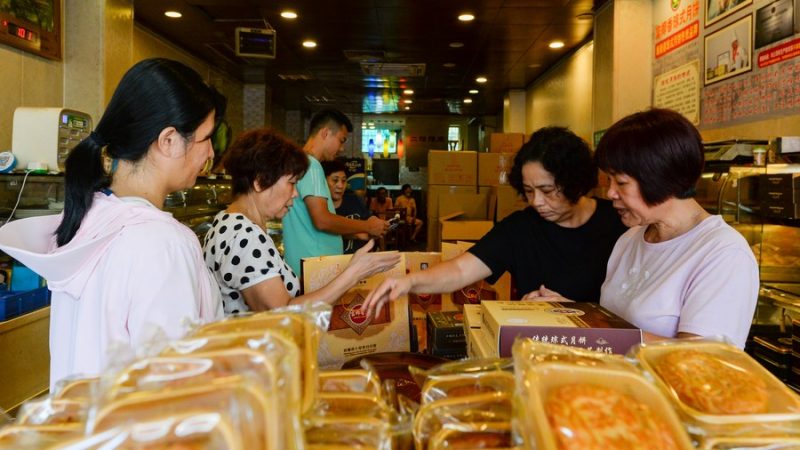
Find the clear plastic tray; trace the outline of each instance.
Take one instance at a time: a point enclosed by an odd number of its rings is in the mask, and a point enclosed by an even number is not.
[[[503,392],[513,395],[515,383],[513,374],[504,371],[494,370],[495,371],[466,374],[444,375],[429,379],[422,388],[421,399],[423,404],[434,402],[442,399],[477,395],[489,393]]]
[[[696,341],[671,341],[640,346],[632,349],[632,354],[641,364],[643,369],[651,376],[662,391],[666,393],[694,434],[737,435],[744,435],[767,430],[784,431],[800,430],[800,398],[764,368],[744,352],[733,346],[724,343],[700,340]],[[711,414],[697,410],[682,400],[678,392],[659,375],[656,367],[660,360],[671,352],[689,350],[705,353],[719,360],[733,374],[729,379],[733,382],[738,379],[745,383],[754,376],[765,387],[767,405],[764,413],[746,414]],[[723,378],[719,372],[712,373],[708,382]],[[741,388],[752,391],[754,389],[746,385]]]
[[[453,426],[447,425],[434,435],[429,442],[429,449],[434,450],[475,449],[487,449],[504,450],[511,449],[513,441],[510,424],[505,422],[497,423],[470,423]]]
[[[323,371],[319,373],[319,380],[318,391],[321,393],[359,393],[370,394],[378,396],[382,395],[380,382],[376,374],[366,370],[353,369],[349,370],[329,371]]]
[[[487,424],[510,423],[512,415],[511,394],[497,392],[466,397],[460,397],[444,399],[424,405],[419,410],[414,421],[414,433],[415,449],[420,450],[428,450],[430,440],[441,430],[447,428],[456,428],[463,425],[483,426]]]
[[[723,437],[706,439],[698,448],[702,450],[743,450],[747,449],[758,450],[796,450],[800,449],[800,435],[795,437]]]
[[[590,367],[559,363],[541,363],[523,373],[525,381],[522,390],[523,395],[519,400],[525,411],[519,424],[521,433],[526,443],[535,443],[538,450],[553,450],[567,448],[559,446],[557,435],[546,413],[545,407],[547,400],[556,389],[571,385],[588,385],[611,389],[632,398],[635,402],[646,407],[666,428],[678,449],[688,450],[693,448],[686,433],[666,398],[658,390],[639,375],[633,372],[596,367]],[[627,435],[615,430],[616,435]],[[648,446],[654,445],[651,441]]]
[[[83,430],[83,427],[75,425],[59,425],[37,426],[12,425],[0,428],[0,450],[16,450],[51,449],[65,440],[79,436]]]

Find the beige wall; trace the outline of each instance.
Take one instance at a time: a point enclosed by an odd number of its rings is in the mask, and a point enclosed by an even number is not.
[[[0,151],[11,150],[13,114],[15,109],[19,106],[61,106],[63,102],[63,66],[61,62],[52,61],[0,44],[0,125]]]
[[[0,151],[11,149],[13,112],[18,106],[44,106],[67,107],[89,113],[97,121],[124,72],[136,62],[146,58],[158,56],[179,60],[192,67],[228,98],[227,118],[235,133],[243,130],[243,84],[133,23],[132,0],[64,0],[62,19],[64,23],[64,61],[51,61],[0,43],[0,124]]]
[[[563,126],[568,127],[581,137],[591,142],[592,130],[592,82],[593,42],[584,45],[575,52],[552,68],[527,89],[526,135],[544,126]]]

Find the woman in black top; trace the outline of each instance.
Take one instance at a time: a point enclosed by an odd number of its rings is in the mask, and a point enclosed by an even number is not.
[[[520,195],[524,195],[529,205],[525,210],[515,212],[500,222],[465,254],[424,271],[385,281],[368,296],[364,308],[372,312],[385,303],[407,293],[441,293],[454,291],[482,279],[493,282],[508,270],[515,280],[518,291],[528,298],[550,295],[551,290],[573,300],[597,302],[600,296],[600,289],[605,277],[607,260],[618,237],[626,230],[609,201],[588,196],[597,183],[598,172],[587,143],[567,129],[560,127],[546,127],[535,132],[516,154],[510,180]]]

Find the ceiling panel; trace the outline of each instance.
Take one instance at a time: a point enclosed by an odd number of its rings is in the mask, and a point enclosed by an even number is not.
[[[461,0],[457,2],[440,0],[354,0],[327,2],[315,0],[283,0],[267,2],[256,0],[135,0],[133,9],[137,22],[236,78],[252,83],[267,82],[273,87],[273,100],[290,109],[314,110],[323,106],[337,106],[348,112],[358,112],[379,102],[393,103],[404,85],[415,89],[411,113],[448,114],[448,102],[458,104],[472,87],[480,89],[472,104],[459,106],[465,114],[489,115],[501,112],[503,94],[507,89],[525,87],[561,57],[591,37],[592,21],[577,19],[578,15],[596,10],[606,0]],[[268,27],[276,29],[277,57],[273,60],[241,59],[233,54],[235,27]],[[365,76],[358,62],[360,58],[387,63],[425,63],[425,76],[383,82]],[[551,39],[563,39],[567,46],[559,51],[546,48]],[[181,20],[168,19],[162,13],[168,9],[177,9],[184,14]],[[279,14],[285,8],[294,10],[300,17],[292,21],[281,18]],[[477,18],[467,23],[457,21],[457,14],[470,11]],[[319,43],[315,49],[305,49],[300,42],[311,37]],[[490,82],[479,86],[474,80],[477,75],[486,75]],[[281,79],[302,74],[312,79],[304,81]],[[463,43],[460,48],[449,47],[452,42]]]

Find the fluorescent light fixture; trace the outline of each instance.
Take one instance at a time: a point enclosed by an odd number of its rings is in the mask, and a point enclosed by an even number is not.
[[[474,101],[470,98],[464,98],[463,103],[468,104],[470,104]]]
[[[410,95],[414,94],[414,91],[411,89],[405,89],[403,92],[403,94]]]
[[[548,44],[549,49],[550,48],[553,49],[557,49],[562,48],[565,46],[564,42],[560,41],[553,41]]]
[[[164,12],[164,15],[171,18],[180,18],[182,17],[182,13],[175,11],[169,10],[171,11],[168,11]]]
[[[314,48],[318,45],[317,44],[315,41],[311,40],[306,40],[304,41],[303,41],[302,45],[307,48]]]
[[[485,83],[489,80],[484,76],[478,76],[475,81],[478,83]]]
[[[458,16],[458,20],[465,22],[467,22],[471,21],[475,19],[475,17],[473,14],[467,13],[463,13]]]
[[[478,94],[479,92],[480,91],[476,89],[472,89],[468,91],[470,95],[471,94]]]
[[[289,10],[285,10],[280,13],[281,18],[282,17],[288,19],[296,19],[298,16],[296,12]]]

